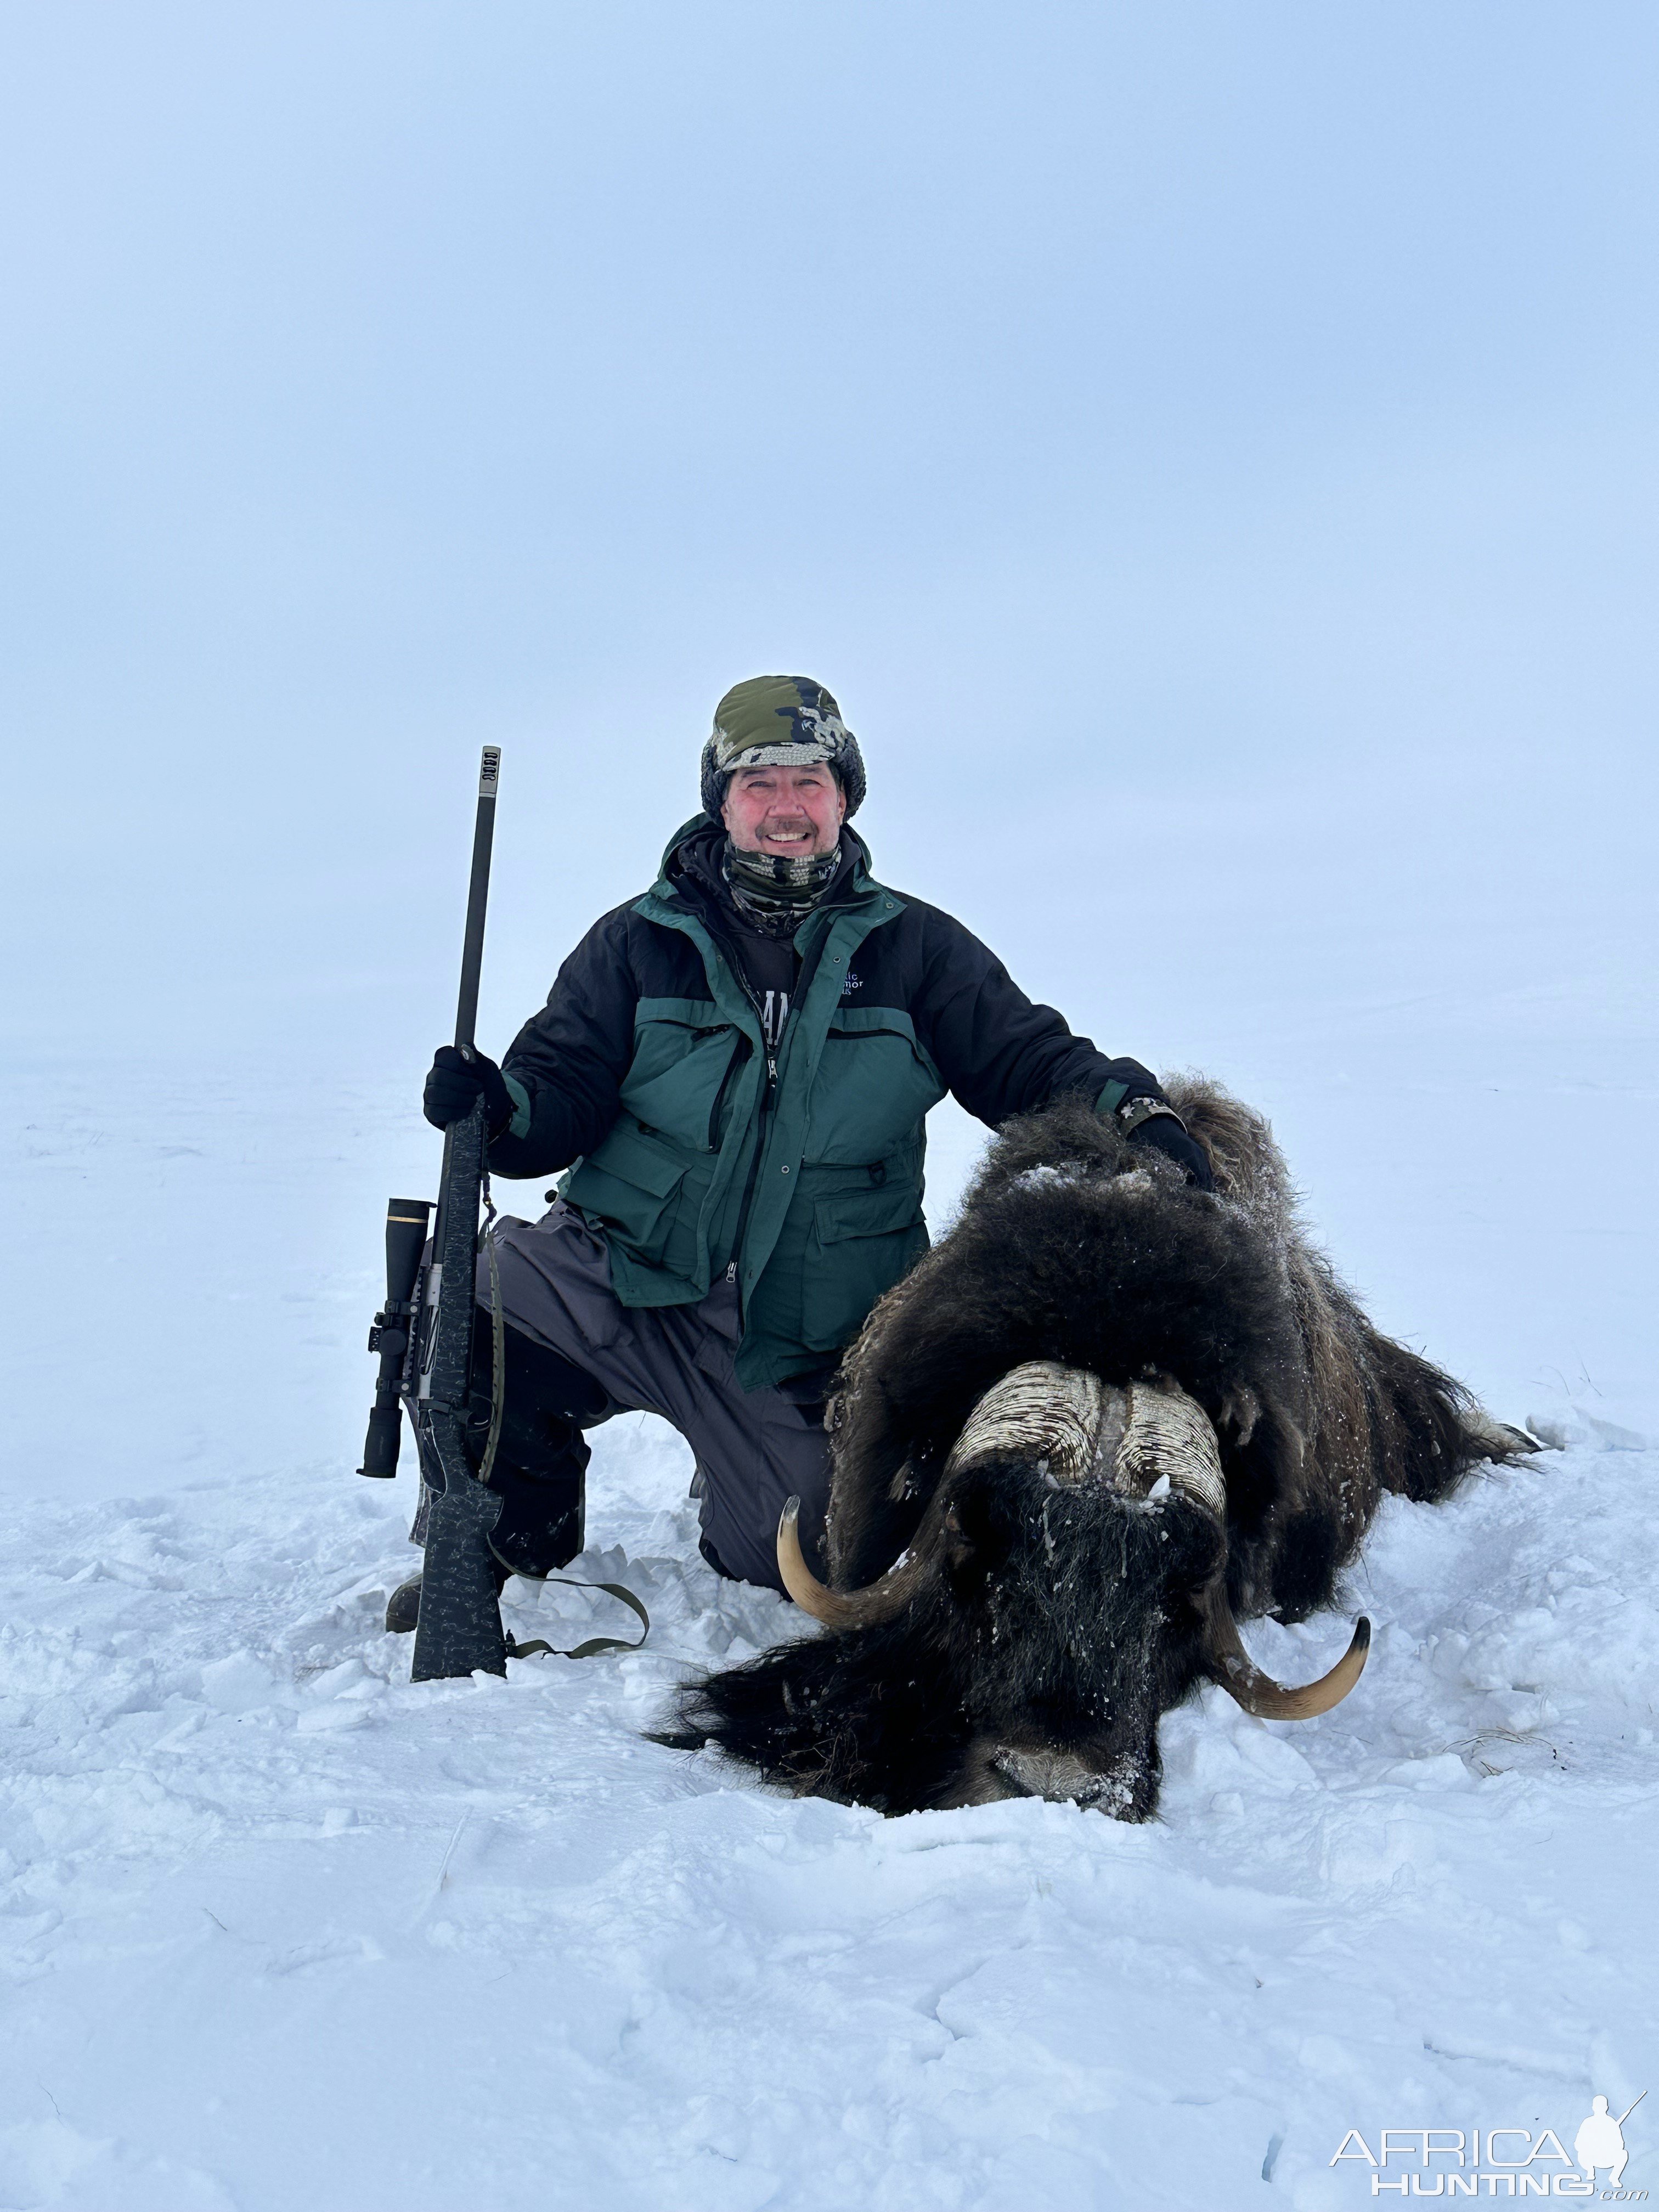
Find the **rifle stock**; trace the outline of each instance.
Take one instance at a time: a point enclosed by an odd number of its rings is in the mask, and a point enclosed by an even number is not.
[[[421,1592],[411,1667],[412,1680],[464,1675],[478,1669],[505,1674],[506,1650],[489,1536],[501,1510],[501,1498],[478,1481],[464,1449],[473,1327],[475,1246],[486,1140],[482,1097],[470,1114],[447,1131],[432,1261],[428,1270],[420,1376],[414,1413],[422,1478],[429,1492]]]

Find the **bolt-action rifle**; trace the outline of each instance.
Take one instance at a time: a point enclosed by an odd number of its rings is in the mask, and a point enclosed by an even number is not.
[[[427,1498],[424,1560],[411,1672],[415,1680],[468,1674],[477,1668],[504,1675],[507,1653],[489,1538],[503,1502],[478,1479],[464,1449],[473,1340],[474,1267],[488,1141],[482,1091],[471,1111],[447,1129],[430,1260],[420,1269],[428,1208],[425,1201],[391,1200],[386,1227],[387,1300],[369,1339],[381,1362],[361,1474],[383,1477],[395,1474],[399,1445],[399,1401],[409,1403]],[[498,747],[483,750],[455,1039],[463,1058],[472,1058],[500,757]]]

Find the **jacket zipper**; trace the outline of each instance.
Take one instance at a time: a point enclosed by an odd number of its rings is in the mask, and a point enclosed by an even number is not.
[[[739,1030],[738,1036],[738,1049],[734,1049],[732,1060],[718,1089],[710,1113],[707,1148],[713,1152],[718,1146],[720,1118],[732,1085],[739,1070],[745,1065],[752,1049],[749,1038]]]
[[[781,1042],[767,1048],[766,1083],[759,1115],[756,1149],[746,1181],[733,1243],[733,1254],[724,1275],[728,1284],[739,1285],[738,1263],[743,1249],[744,1235],[766,1143],[768,1121],[774,1109],[777,1083],[777,1055]],[[760,997],[749,982],[739,957],[726,940],[724,931],[718,933],[729,973],[737,980],[765,1030],[763,1011]],[[804,962],[791,1006],[792,1016],[796,1004],[804,999],[829,940],[827,931],[809,968]]]
[[[766,1083],[758,1120],[756,1147],[746,1182],[733,1243],[733,1255],[726,1272],[726,1280],[735,1285],[738,1279],[738,1261],[743,1250],[744,1232],[766,1146],[768,1122],[774,1108],[777,1079],[776,1051],[769,1049],[766,1060]]]

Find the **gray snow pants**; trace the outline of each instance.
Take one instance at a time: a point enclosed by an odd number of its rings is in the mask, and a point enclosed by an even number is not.
[[[720,1284],[699,1305],[626,1309],[611,1289],[609,1249],[602,1234],[561,1200],[536,1224],[503,1216],[495,1238],[510,1352],[503,1438],[523,1431],[513,1419],[515,1394],[529,1398],[538,1388],[533,1346],[556,1355],[567,1378],[561,1413],[541,1430],[551,1444],[539,1469],[520,1443],[501,1468],[504,1510],[491,1542],[505,1561],[522,1571],[545,1573],[573,1555],[574,1543],[558,1558],[560,1528],[569,1528],[573,1478],[579,1531],[581,1480],[589,1454],[578,1432],[628,1410],[658,1413],[686,1440],[694,1453],[705,1557],[730,1577],[781,1589],[775,1546],[779,1518],[788,1497],[801,1498],[800,1534],[809,1559],[819,1553],[828,1491],[829,1455],[822,1400],[798,1403],[777,1389],[744,1389],[733,1371],[739,1325],[735,1287]],[[476,1287],[486,1329],[490,1286],[487,1263],[480,1257]]]

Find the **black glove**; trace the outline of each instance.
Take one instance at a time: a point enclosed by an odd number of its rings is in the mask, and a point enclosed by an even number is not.
[[[1159,1151],[1185,1171],[1190,1182],[1204,1192],[1213,1192],[1215,1186],[1210,1163],[1202,1148],[1177,1119],[1170,1114],[1160,1114],[1139,1121],[1129,1133],[1129,1142]]]
[[[430,1124],[443,1130],[471,1112],[482,1092],[485,1103],[487,1132],[492,1139],[501,1133],[514,1115],[514,1105],[500,1068],[493,1060],[477,1052],[468,1060],[452,1044],[438,1048],[423,1091],[423,1115]]]

